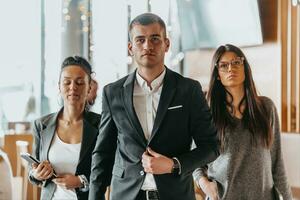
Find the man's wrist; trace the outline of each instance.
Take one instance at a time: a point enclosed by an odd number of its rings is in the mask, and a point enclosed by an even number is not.
[[[179,158],[174,157],[172,158],[173,162],[173,166],[171,172],[171,173],[179,175],[181,174],[181,165],[178,159]]]

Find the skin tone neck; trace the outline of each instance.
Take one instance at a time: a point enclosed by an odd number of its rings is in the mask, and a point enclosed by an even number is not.
[[[73,124],[74,124],[81,120],[82,118],[82,114],[84,110],[84,105],[77,106],[71,105],[64,105],[64,109],[62,115],[62,119],[67,121]]]
[[[243,85],[237,85],[239,86],[231,87],[225,87],[228,92],[232,95],[233,101],[231,99],[231,97],[228,93],[226,96],[228,102],[230,102],[232,101],[232,104],[234,108],[234,113],[233,111],[234,116],[238,118],[242,118],[242,113],[240,113],[239,106],[240,103],[243,98],[245,93]],[[241,107],[242,111],[244,110],[244,106]]]
[[[151,86],[151,82],[157,78],[164,70],[165,69],[164,65],[160,65],[162,66],[152,67],[154,68],[148,68],[140,66],[139,66],[137,70],[140,76],[146,81],[148,86],[150,87]]]

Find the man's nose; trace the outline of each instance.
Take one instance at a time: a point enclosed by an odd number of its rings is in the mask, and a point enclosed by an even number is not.
[[[146,39],[144,43],[144,49],[148,50],[152,50],[153,49],[153,45],[151,41],[152,40]]]

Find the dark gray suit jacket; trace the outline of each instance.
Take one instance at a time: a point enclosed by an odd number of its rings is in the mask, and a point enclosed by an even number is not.
[[[83,118],[83,132],[82,141],[79,159],[79,162],[77,166],[75,175],[85,175],[89,180],[91,169],[91,164],[92,152],[94,148],[99,130],[100,119],[100,115],[92,112],[85,112]],[[33,156],[41,161],[48,160],[48,154],[50,146],[56,130],[57,119],[59,112],[57,112],[45,116],[39,119],[35,120],[33,127],[34,140],[33,151]],[[51,180],[46,181],[42,182],[37,180],[31,175],[32,171],[29,169],[29,179],[33,184],[37,184],[42,186],[41,200],[46,200],[51,199],[54,193],[56,186]],[[88,192],[82,192],[76,189],[77,199],[88,199]]]
[[[105,87],[103,93],[103,101],[102,116],[100,128],[100,133],[98,137],[92,160],[92,170],[90,180],[90,189],[89,200],[97,200],[101,199],[107,186],[111,183],[111,200],[134,200],[136,197],[143,183],[145,176],[141,162],[142,156],[148,146],[157,152],[169,157],[177,157],[181,163],[182,169],[181,175],[170,174],[158,175],[154,175],[155,180],[161,200],[195,200],[192,173],[195,168],[206,164],[212,161],[219,155],[216,131],[212,123],[212,117],[199,83],[198,82],[184,77],[166,68],[166,73],[152,133],[149,141],[146,140],[143,131],[133,107],[133,92],[135,77],[135,72]],[[191,151],[192,140],[194,140],[197,148]],[[167,109],[178,105],[177,109]]]

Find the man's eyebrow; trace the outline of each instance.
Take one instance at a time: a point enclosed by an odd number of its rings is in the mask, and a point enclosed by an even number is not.
[[[136,36],[135,39],[146,38],[146,36],[142,35],[138,35],[140,36]],[[150,35],[150,37],[161,37],[161,35],[159,34],[154,34]]]
[[[149,37],[161,37],[161,35],[159,34],[154,34]]]
[[[139,36],[135,36],[134,39],[137,39],[144,38],[146,37],[141,35]]]

